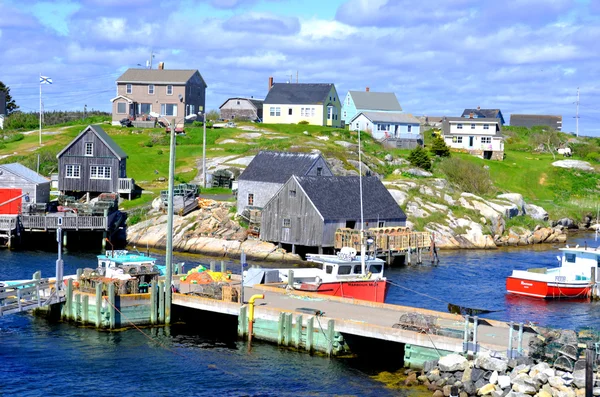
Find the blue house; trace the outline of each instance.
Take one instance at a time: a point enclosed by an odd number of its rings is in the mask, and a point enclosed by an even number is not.
[[[402,113],[382,112],[360,112],[350,121],[350,130],[359,130],[368,132],[376,139],[382,141],[383,145],[389,147],[411,149],[419,145],[423,146],[423,138],[421,134],[420,121],[415,117],[409,114]]]
[[[504,125],[505,123],[501,110],[497,109],[481,109],[479,106],[475,109],[465,109],[461,117],[466,118],[496,118],[500,120],[500,125]]]
[[[348,92],[342,105],[342,119],[346,124],[350,124],[351,120],[359,113],[365,111],[376,112],[402,113],[402,109],[394,93],[370,92],[369,88],[367,87],[366,91],[350,91]]]

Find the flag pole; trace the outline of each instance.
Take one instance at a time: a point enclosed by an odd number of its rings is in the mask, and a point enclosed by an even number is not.
[[[40,110],[39,117],[39,144],[41,147],[42,143],[42,80],[41,82],[42,76],[40,72],[39,93]]]

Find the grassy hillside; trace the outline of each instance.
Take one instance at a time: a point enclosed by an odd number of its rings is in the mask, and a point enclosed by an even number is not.
[[[451,154],[472,163],[489,167],[490,175],[498,192],[514,192],[522,194],[526,201],[543,206],[553,217],[568,216],[580,217],[583,212],[595,213],[600,179],[600,174],[562,169],[550,165],[554,160],[552,154],[536,152],[531,136],[540,130],[514,129],[507,127],[505,131],[506,141],[505,147],[506,157],[504,161],[485,161],[463,153]],[[207,129],[207,158],[254,155],[260,150],[306,151],[319,149],[325,157],[335,157],[347,164],[347,160],[358,160],[356,147],[347,148],[335,142],[341,141],[357,144],[357,134],[348,130],[304,125],[282,125],[246,124],[262,131],[250,131],[239,129]],[[144,189],[156,192],[166,188],[166,182],[158,182],[159,177],[168,177],[169,135],[162,129],[146,129],[126,128],[102,124],[103,129],[128,153],[127,173]],[[0,149],[1,163],[19,161],[35,170],[37,163],[37,155],[41,154],[41,174],[56,172],[56,154],[82,130],[86,124],[57,126],[43,131],[43,148],[39,148],[37,131],[24,135],[23,139],[14,141],[7,140]],[[186,127],[186,135],[177,137],[176,168],[176,178],[178,182],[189,182],[197,175],[197,163],[202,159],[202,127]],[[384,164],[383,160],[386,154],[391,154],[396,158],[406,158],[410,152],[406,150],[386,150],[367,134],[362,134],[363,153],[367,154],[365,161],[375,171],[389,178],[408,178],[402,175],[391,175],[396,167]],[[570,146],[576,147],[574,159],[584,159],[597,166],[596,158],[600,158],[597,139],[580,139]],[[124,205],[126,207],[135,206],[153,199],[154,195],[145,195]],[[434,162],[434,176],[444,177],[436,167]],[[425,132],[426,146],[431,138],[431,132]],[[17,131],[4,131],[5,135],[11,135]],[[561,139],[565,140],[571,137],[562,134]],[[557,155],[556,160],[563,159]]]

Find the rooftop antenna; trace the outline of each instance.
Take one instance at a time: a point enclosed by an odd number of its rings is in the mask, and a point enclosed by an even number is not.
[[[578,138],[579,134],[579,122],[578,124],[579,116],[579,109],[580,95],[580,91],[578,86],[577,91],[576,112],[576,117],[575,115],[576,121],[576,135]]]
[[[147,62],[146,64],[149,69],[153,69],[152,68],[153,59],[155,58],[155,56],[152,48],[150,58]]]

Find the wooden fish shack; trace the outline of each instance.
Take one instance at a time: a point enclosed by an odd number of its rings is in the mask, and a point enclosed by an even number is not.
[[[364,235],[367,242],[367,251],[374,254],[378,257],[385,258],[388,265],[394,263],[396,258],[401,258],[407,264],[423,262],[423,252],[427,252],[432,261],[437,261],[437,255],[432,232],[419,232],[411,231],[410,228],[401,226],[392,227],[370,228],[364,231]],[[335,249],[338,250],[344,247],[351,247],[360,253],[361,245],[361,239],[360,230],[345,228],[338,228],[335,234]]]

